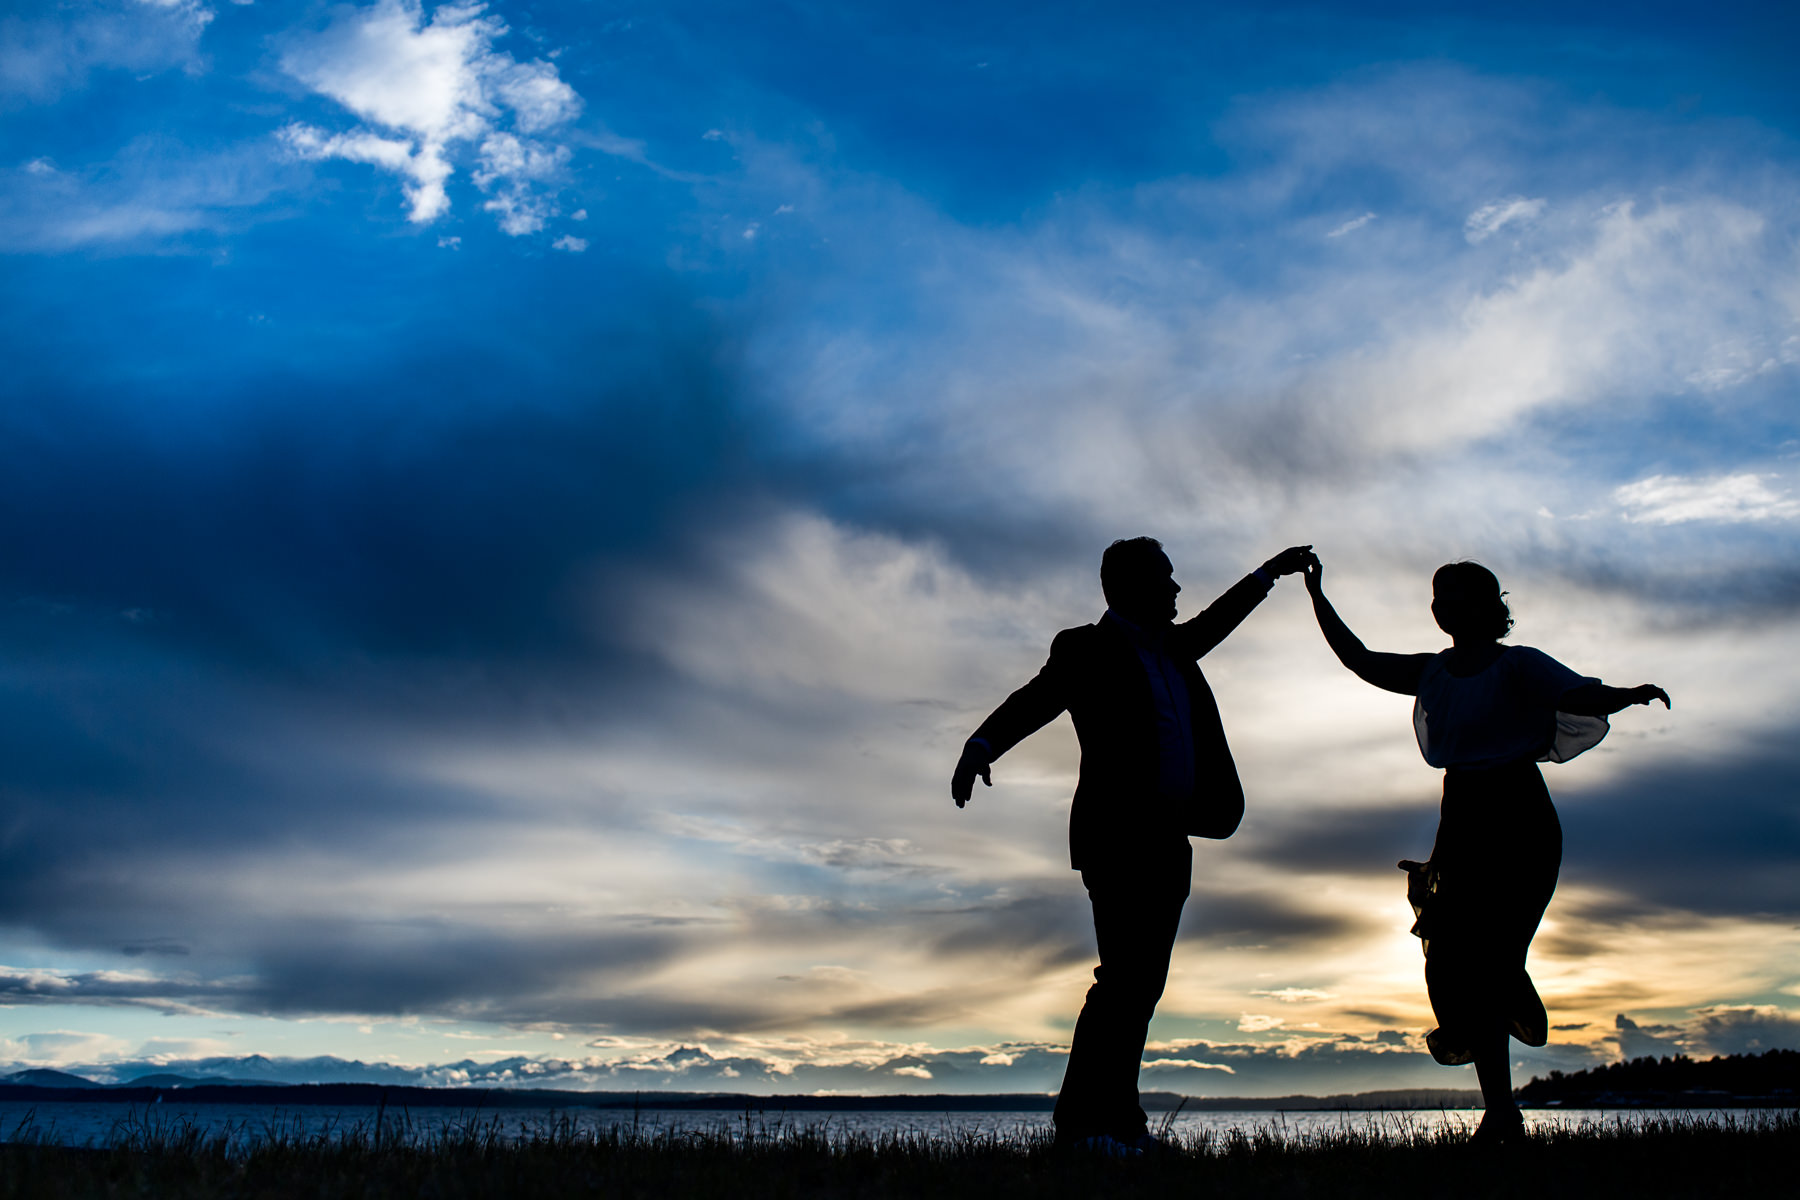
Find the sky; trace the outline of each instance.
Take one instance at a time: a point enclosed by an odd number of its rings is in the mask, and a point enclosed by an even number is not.
[[[0,20],[0,970],[0,1069],[55,1067],[110,1080],[158,1069],[247,1077],[793,1093],[1053,1092],[1095,952],[1065,827],[1079,751],[1065,717],[1017,748],[962,812],[947,785],[962,739],[1042,662],[1055,631],[1099,617],[1098,556],[1114,537],[1161,537],[1192,613],[1282,546],[1315,544],[1339,612],[1377,650],[1441,649],[1426,606],[1436,565],[1473,557],[1500,575],[1525,643],[1615,685],[1662,684],[1675,707],[1626,710],[1600,748],[1546,772],[1567,833],[1561,884],[1531,953],[1555,1032],[1515,1058],[1518,1078],[1647,1054],[1729,1054],[1800,1045],[1800,105],[1790,72],[1800,15],[1783,4],[1355,4],[497,3],[18,0]],[[1290,578],[1206,661],[1249,798],[1238,835],[1197,845],[1194,888],[1141,1077],[1144,1087],[1217,1097],[1475,1085],[1422,1051],[1431,1018],[1397,859],[1428,854],[1441,783],[1413,745],[1408,699],[1367,688],[1337,666]]]

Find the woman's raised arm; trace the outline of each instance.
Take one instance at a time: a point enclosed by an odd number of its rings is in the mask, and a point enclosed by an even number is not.
[[[1369,650],[1340,618],[1322,591],[1322,565],[1315,555],[1306,568],[1306,583],[1320,627],[1328,643],[1341,662],[1361,679],[1382,689],[1406,695],[1416,695],[1422,672],[1433,656],[1429,654],[1402,655]]]

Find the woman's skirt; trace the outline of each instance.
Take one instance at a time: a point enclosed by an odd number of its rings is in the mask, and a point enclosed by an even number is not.
[[[1440,821],[1431,860],[1410,870],[1409,895],[1419,919],[1413,930],[1424,940],[1428,991],[1439,1027],[1426,1036],[1436,1061],[1451,1065],[1472,1061],[1477,1047],[1503,1031],[1534,1047],[1547,1042],[1548,1018],[1524,965],[1529,945],[1556,885],[1563,839],[1556,813],[1536,763],[1525,761],[1489,770],[1447,769]]]

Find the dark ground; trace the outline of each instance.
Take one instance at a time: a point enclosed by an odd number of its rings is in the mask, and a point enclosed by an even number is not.
[[[1800,1152],[1800,1115],[1785,1112],[1722,1120],[1665,1120],[1641,1126],[1603,1125],[1538,1135],[1523,1145],[1486,1151],[1454,1132],[1398,1138],[1341,1132],[1297,1143],[1270,1133],[1234,1134],[1191,1143],[1139,1162],[1071,1158],[1033,1141],[913,1136],[845,1140],[802,1129],[750,1135],[556,1136],[509,1145],[494,1127],[470,1129],[423,1146],[383,1146],[357,1132],[333,1141],[276,1138],[235,1153],[190,1131],[144,1131],[107,1150],[23,1144],[0,1146],[0,1197],[228,1197],[327,1200],[343,1197],[728,1197],[732,1200],[813,1197],[979,1200],[1140,1195],[1164,1197],[1379,1197],[1390,1200],[1454,1197],[1731,1197],[1735,1200],[1790,1193]]]

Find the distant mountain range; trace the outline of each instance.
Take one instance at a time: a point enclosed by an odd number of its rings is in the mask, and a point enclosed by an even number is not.
[[[584,1079],[567,1064],[519,1058],[418,1067],[331,1057],[285,1058],[250,1055],[165,1062],[113,1062],[64,1070],[0,1066],[0,1092],[48,1101],[52,1091],[89,1100],[131,1100],[180,1089],[188,1101],[199,1101],[196,1089],[239,1088],[219,1102],[262,1103],[241,1089],[262,1088],[274,1103],[375,1103],[386,1088],[393,1103],[462,1107],[536,1105],[758,1110],[885,1109],[896,1111],[1049,1111],[1055,1098],[1046,1091],[1030,1093],[890,1092],[867,1094],[858,1089],[843,1089],[843,1098],[711,1090],[698,1078],[683,1091],[679,1080],[644,1080],[648,1087],[633,1087],[634,1078]],[[1323,1096],[1192,1098],[1173,1093],[1146,1093],[1145,1107],[1162,1113],[1184,1105],[1189,1110],[1417,1109],[1466,1108],[1476,1101],[1475,1091],[1462,1089],[1417,1089]],[[352,1094],[376,1099],[349,1100]]]
[[[563,1090],[512,1086],[433,1087],[366,1079],[341,1082],[151,1071],[108,1083],[65,1071],[31,1068],[0,1077],[0,1100],[150,1102],[174,1090],[191,1102],[299,1105],[453,1107],[462,1108],[573,1107],[659,1110],[778,1111],[1050,1111],[1055,1099],[1047,1094],[759,1095],[721,1092]],[[1568,1074],[1553,1072],[1518,1089],[1520,1103],[1528,1107],[1800,1107],[1800,1051],[1776,1050],[1697,1062],[1684,1056],[1640,1059]],[[1145,1093],[1142,1104],[1150,1111],[1438,1110],[1476,1107],[1478,1092],[1459,1089],[1409,1089],[1320,1096],[1190,1098],[1167,1092]],[[285,1064],[253,1056],[219,1063],[276,1075]],[[326,1069],[324,1062],[309,1060],[294,1064],[302,1075]],[[343,1063],[347,1069],[366,1069],[362,1063]]]
[[[564,1108],[786,1112],[815,1111],[977,1111],[1050,1112],[1055,1098],[1044,1094],[834,1095],[755,1096],[737,1093],[571,1091],[521,1088],[434,1088],[363,1083],[285,1084],[165,1074],[143,1075],[121,1083],[106,1084],[65,1072],[35,1068],[0,1077],[0,1100],[153,1102],[176,1090],[189,1102],[355,1107]],[[1146,1092],[1141,1099],[1146,1111],[1430,1110],[1473,1107],[1479,1094],[1471,1090],[1407,1089],[1320,1097],[1299,1095],[1270,1098],[1191,1098],[1172,1093]]]
[[[199,1086],[268,1086],[268,1081],[246,1080],[215,1077],[195,1077],[166,1073],[141,1075],[120,1083],[103,1083],[82,1076],[56,1070],[39,1068],[24,1070],[0,1077],[0,1084],[79,1090],[109,1091],[121,1088],[150,1088],[169,1089]]]

